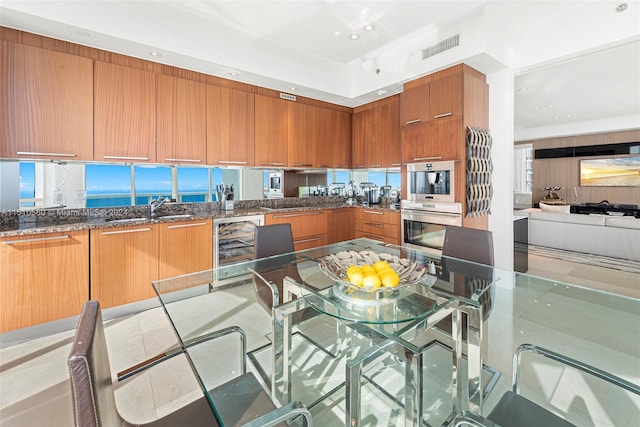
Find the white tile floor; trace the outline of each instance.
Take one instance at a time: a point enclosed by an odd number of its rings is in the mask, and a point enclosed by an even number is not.
[[[510,387],[511,353],[514,346],[522,342],[532,342],[565,350],[570,355],[598,365],[636,383],[640,382],[640,345],[638,330],[640,314],[633,302],[612,312],[602,301],[594,300],[594,293],[571,292],[571,302],[562,286],[551,286],[547,289],[530,288],[524,283],[517,291],[497,288],[497,302],[487,324],[489,347],[486,362],[504,374],[487,401],[487,408],[492,407],[504,390]],[[67,426],[73,424],[66,360],[74,331],[67,331],[0,350],[0,426]],[[584,425],[636,426],[640,416],[640,401],[615,390],[603,394],[597,386],[572,373],[544,363],[526,365],[535,374],[524,377],[528,393],[561,413],[568,413]],[[134,423],[152,420],[199,396],[200,392],[186,361],[181,356],[123,382],[114,384],[117,402],[121,415]],[[176,340],[162,309],[152,309],[106,322],[106,335],[112,372],[117,372],[173,346]],[[637,275],[603,269],[592,269],[550,258],[531,257],[529,272],[634,297],[640,298],[640,280]],[[249,348],[257,348],[268,343],[266,335],[270,328],[269,317],[254,301],[251,286],[245,286],[227,294],[234,305],[243,309],[227,312],[223,305],[215,307],[216,325],[238,323],[247,330]],[[313,410],[317,426],[342,425],[344,406],[339,393]],[[384,414],[364,408],[364,425],[401,425],[403,416],[397,407]],[[397,393],[401,391],[401,378],[379,366],[374,372],[385,386]],[[299,371],[329,369],[327,362],[316,360],[317,354],[310,354],[301,359],[305,364]],[[367,401],[373,408],[389,400],[367,385]],[[626,317],[627,330],[612,330],[606,320],[615,317]],[[435,413],[443,403],[433,398],[428,409]],[[209,347],[202,355],[211,358],[214,350]],[[554,379],[559,377],[566,381],[559,387]]]

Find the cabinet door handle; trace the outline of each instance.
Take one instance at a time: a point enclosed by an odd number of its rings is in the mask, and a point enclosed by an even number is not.
[[[384,212],[372,211],[368,210],[364,210],[364,213],[379,215],[384,215]]]
[[[384,228],[384,225],[382,224],[366,222],[363,224],[366,225],[380,228]]]
[[[375,164],[373,165],[368,166],[374,168],[381,167],[382,167],[382,164]]]
[[[147,157],[140,157],[120,156],[114,156],[106,155],[102,158],[109,160],[141,160],[146,161],[150,159]]]
[[[453,112],[449,112],[440,114],[434,116],[434,119],[444,118],[445,117],[452,116],[453,114]]]
[[[341,169],[346,169],[349,167],[346,165],[339,165],[337,166],[336,167],[336,168]]]
[[[330,168],[330,165],[324,165],[322,164],[318,166],[321,168]]]
[[[417,118],[417,119],[410,120],[405,122],[406,125],[416,124],[421,122],[422,120],[421,118]]]
[[[202,161],[198,159],[190,159],[172,158],[165,158],[164,161],[173,162],[184,162],[195,163],[199,163]]]
[[[391,166],[401,166],[401,163],[392,163]]]
[[[310,242],[315,241],[321,240],[324,238],[322,237],[317,237],[313,238],[297,240],[294,240],[294,244]]]
[[[32,243],[48,241],[63,240],[69,239],[71,237],[68,235],[62,235],[64,236],[59,236],[45,237],[26,239],[6,241],[3,241],[2,244],[7,245],[11,245],[28,243]]]
[[[430,157],[421,157],[413,158],[414,161],[431,160],[436,160],[443,159],[443,156],[434,156]]]
[[[207,223],[205,222],[202,222],[198,223],[183,224],[175,225],[169,225],[168,228],[169,229],[184,228],[188,227],[203,226],[207,225]]]
[[[142,232],[151,231],[151,228],[139,228],[137,229],[124,230],[103,232],[100,234],[105,235],[109,235],[124,234],[129,233]]]
[[[218,163],[221,164],[232,164],[245,165],[249,162],[245,161],[241,161],[223,160],[218,160]]]
[[[367,235],[363,235],[362,237],[371,239],[372,240],[381,241],[379,242],[384,242],[384,238],[379,237],[381,236]]]
[[[76,157],[76,154],[72,153],[59,153],[39,152],[17,152],[17,155],[21,155],[40,156],[46,156],[65,157]]]
[[[284,163],[280,162],[261,162],[260,165],[267,166],[284,166]]]
[[[273,218],[279,218],[298,217],[303,216],[320,215],[323,213],[321,212],[315,211],[317,212],[298,213],[286,214],[279,214],[273,215]]]
[[[310,167],[313,165],[309,164],[292,164],[293,167]]]

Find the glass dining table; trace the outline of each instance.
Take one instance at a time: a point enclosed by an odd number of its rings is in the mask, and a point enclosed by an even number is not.
[[[225,381],[229,364],[218,363],[224,356],[224,345],[199,353],[190,344],[226,326],[237,325],[246,331],[250,358],[278,407],[298,399],[311,408],[320,425],[444,425],[460,410],[482,413],[488,403],[494,405],[492,389],[503,387],[511,378],[510,354],[529,334],[516,332],[548,319],[527,318],[528,326],[522,326],[523,315],[540,307],[530,299],[544,297],[567,304],[575,301],[575,314],[582,321],[590,316],[591,299],[606,307],[612,305],[620,311],[619,322],[608,318],[605,323],[614,325],[623,333],[634,329],[629,322],[640,320],[640,306],[636,300],[616,296],[509,271],[449,258],[437,259],[421,251],[365,239],[356,239],[271,258],[266,263],[254,260],[196,273],[157,281],[152,284],[205,395],[218,381]],[[348,258],[349,254],[378,256],[413,272],[396,288],[373,292],[360,292],[340,280],[326,268],[329,258],[334,262]],[[259,306],[253,288],[253,273],[284,264],[295,267],[298,274],[283,278],[283,303],[268,313]],[[602,351],[603,344],[588,337],[581,341],[581,351],[593,346],[603,354],[624,352],[628,363],[640,361],[633,347],[613,340],[610,351]],[[546,336],[534,335],[536,343],[564,337],[563,322],[546,327]],[[632,376],[639,375],[633,366],[624,373]],[[564,322],[573,325],[576,319],[570,318]],[[215,412],[215,401],[209,400]]]

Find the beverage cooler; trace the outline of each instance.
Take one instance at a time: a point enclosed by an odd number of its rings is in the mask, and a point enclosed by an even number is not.
[[[220,267],[252,259],[254,258],[254,238],[255,228],[264,224],[264,215],[253,215],[251,216],[245,216],[214,219],[214,225],[213,254],[214,258],[213,262],[214,268]],[[233,271],[233,269],[226,269],[221,271],[216,279],[220,281],[233,278],[236,279],[240,274]]]

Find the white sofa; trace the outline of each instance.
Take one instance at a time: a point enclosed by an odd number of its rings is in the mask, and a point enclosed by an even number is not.
[[[529,224],[529,244],[631,260],[640,261],[640,219],[619,216],[570,214],[551,212],[544,212],[528,208]]]

